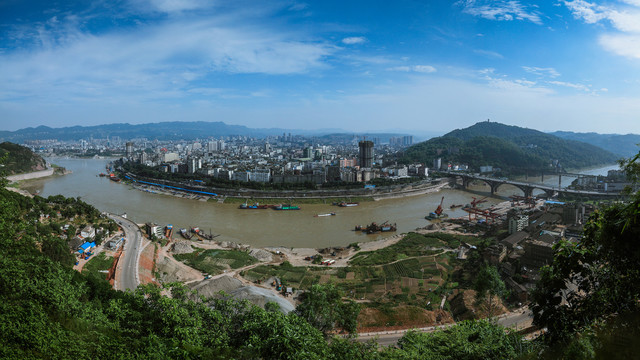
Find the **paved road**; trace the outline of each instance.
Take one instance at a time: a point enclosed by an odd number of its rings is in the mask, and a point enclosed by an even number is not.
[[[506,314],[498,318],[498,324],[508,328],[522,329],[523,328],[531,325],[532,317],[533,316],[530,310],[526,307],[521,310]],[[400,338],[404,336],[407,330],[397,330],[399,331],[380,332],[376,333],[360,334],[357,341],[364,342],[371,339],[377,338],[377,343],[382,346],[390,346],[395,345]],[[423,332],[430,332],[454,325],[453,323],[436,327],[429,327],[415,330]]]
[[[138,277],[138,264],[141,247],[142,234],[138,226],[132,221],[117,215],[108,214],[108,217],[117,222],[117,224],[121,226],[125,234],[125,241],[123,254],[118,265],[117,271],[120,272],[119,276],[119,280],[116,284],[116,290],[135,290],[139,284]]]

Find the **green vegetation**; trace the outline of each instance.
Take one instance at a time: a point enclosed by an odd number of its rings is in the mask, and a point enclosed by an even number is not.
[[[443,165],[448,162],[469,165],[473,171],[478,171],[480,166],[489,165],[501,169],[503,174],[507,175],[530,174],[542,171],[556,171],[553,162],[558,159],[561,168],[581,168],[612,163],[619,159],[616,155],[590,144],[560,138],[534,130],[500,124],[493,122],[480,122],[468,128],[455,130],[441,137],[435,138],[412,146],[406,149],[400,159],[403,163],[420,162],[431,164],[435,158],[442,158]]]
[[[332,284],[325,285],[315,284],[308,291],[303,294],[301,302],[296,309],[297,314],[308,321],[313,326],[327,335],[337,328],[342,329],[351,334],[355,333],[357,325],[356,320],[360,310],[360,305],[352,301],[342,301],[344,294],[341,290]]]
[[[514,359],[531,352],[535,349],[532,344],[525,342],[518,334],[505,332],[503,328],[489,321],[482,320],[480,321],[464,321],[446,330],[432,333],[423,333],[412,331],[406,334],[398,343],[399,350],[390,350],[390,358],[399,359],[457,359],[461,360],[482,359],[491,359],[496,360],[505,359]]]
[[[95,276],[98,278],[103,277],[101,278],[106,279],[106,274],[103,272],[110,269],[114,261],[113,257],[107,257],[103,251],[97,255],[92,257],[83,267],[82,272],[84,274]]]
[[[444,247],[455,248],[459,246],[461,241],[471,244],[475,244],[480,241],[479,237],[454,235],[442,233],[437,233],[425,235],[410,232],[402,239],[395,244],[385,248],[370,252],[361,252],[352,258],[351,265],[378,265],[385,264],[408,257],[414,257],[431,255],[442,252],[440,250],[433,250],[433,248],[442,248]]]
[[[46,164],[43,158],[32,152],[29,148],[16,144],[8,142],[0,143],[0,157],[6,156],[3,169],[8,175],[32,172],[45,169]]]
[[[541,277],[532,296],[532,308],[535,324],[546,327],[545,342],[553,347],[547,358],[554,358],[567,347],[583,358],[593,355],[606,357],[618,356],[622,358],[633,349],[638,350],[638,346],[628,348],[615,345],[616,338],[638,339],[640,326],[640,249],[637,244],[640,237],[640,192],[633,195],[630,203],[618,203],[593,214],[585,227],[584,236],[579,243],[562,241],[554,246],[555,254],[553,263],[541,269]],[[621,166],[636,184],[640,176],[640,153],[632,159],[621,162]]]
[[[179,254],[174,255],[174,258],[185,263],[193,268],[212,275],[221,273],[225,270],[230,269],[236,269],[256,263],[258,260],[248,254],[247,252],[235,250],[217,250],[212,249],[206,250],[199,248],[195,248],[195,251],[191,253]]]

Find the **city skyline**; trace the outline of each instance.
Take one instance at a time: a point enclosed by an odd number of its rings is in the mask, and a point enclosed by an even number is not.
[[[640,133],[640,124],[635,117],[640,108],[640,1],[589,2],[584,0],[544,2],[466,0],[454,2],[397,2],[392,5],[357,1],[345,3],[284,1],[264,3],[242,1],[231,4],[192,0],[132,0],[110,3],[101,1],[60,3],[7,1],[0,5],[0,130],[14,130],[42,125],[54,127],[116,123],[136,124],[169,121],[218,121],[255,128],[319,129],[334,128],[349,131],[390,131],[406,133],[443,133],[487,120],[547,131],[559,130],[607,133]]]

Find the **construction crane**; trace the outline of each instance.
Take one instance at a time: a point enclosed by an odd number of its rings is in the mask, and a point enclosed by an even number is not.
[[[485,197],[479,200],[476,199],[476,197],[472,197],[473,201],[470,203],[473,209],[474,208],[475,208],[477,204],[479,204],[487,201],[487,197]]]
[[[442,204],[443,206],[444,197],[445,196],[443,196],[440,203],[435,211],[434,211],[435,213],[438,217],[441,216],[441,215],[443,211]]]
[[[442,217],[440,216],[445,216],[446,218],[446,214],[443,213],[443,209],[442,207],[444,199],[444,196],[443,196],[440,203],[435,211],[428,214],[425,218],[429,220],[433,220],[434,219]]]

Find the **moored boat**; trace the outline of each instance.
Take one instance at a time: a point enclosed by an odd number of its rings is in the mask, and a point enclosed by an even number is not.
[[[187,230],[188,229],[181,228],[180,231],[181,236],[186,239],[189,240],[193,237],[192,236]]]
[[[241,209],[266,209],[270,207],[272,205],[261,205],[258,203],[254,203],[253,205],[249,205],[246,203],[239,205],[240,210]]]
[[[300,210],[300,207],[298,206],[293,205],[289,204],[280,204],[276,206],[275,205],[274,210]]]
[[[360,204],[357,202],[342,202],[338,204],[338,206],[343,207],[352,207],[357,206]]]
[[[319,214],[313,215],[316,217],[321,217],[334,216],[337,214],[334,212],[330,212],[332,213]]]

